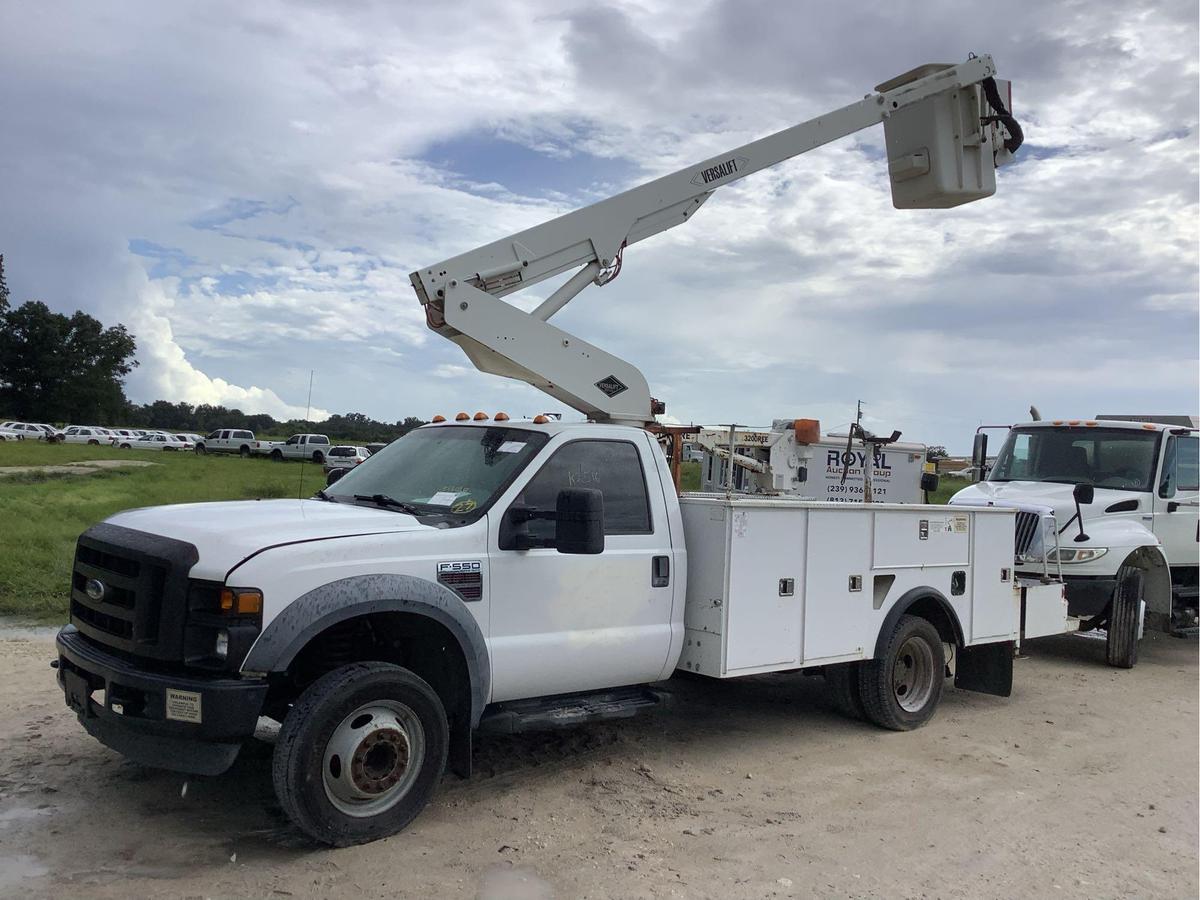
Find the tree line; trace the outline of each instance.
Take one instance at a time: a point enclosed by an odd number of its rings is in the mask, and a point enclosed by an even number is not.
[[[69,316],[51,311],[45,303],[31,300],[12,308],[4,270],[4,257],[0,253],[0,419],[155,429],[206,434],[218,428],[238,428],[271,435],[311,432],[326,433],[336,439],[365,443],[388,442],[425,422],[413,416],[391,423],[377,421],[359,412],[332,416],[321,422],[294,420],[280,421],[267,414],[252,414],[218,405],[178,403],[160,400],[144,404],[132,404],[124,394],[124,378],[137,366],[135,337],[121,324],[108,327],[80,310]]]
[[[427,422],[411,416],[391,423],[375,420],[361,413],[335,414],[322,421],[307,421],[296,419],[280,421],[267,414],[248,414],[236,408],[231,409],[220,405],[177,403],[160,400],[145,404],[127,404],[123,418],[110,424],[134,427],[206,434],[221,427],[251,430],[256,434],[287,435],[307,432],[324,433],[335,439],[363,443],[386,443]]]

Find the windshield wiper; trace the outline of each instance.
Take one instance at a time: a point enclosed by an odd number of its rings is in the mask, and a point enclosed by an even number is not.
[[[370,494],[372,495],[358,494],[354,495],[355,501],[367,501],[372,502],[379,506],[387,508],[393,508],[412,515],[419,515],[420,511],[412,504],[395,499],[388,495],[380,493]]]

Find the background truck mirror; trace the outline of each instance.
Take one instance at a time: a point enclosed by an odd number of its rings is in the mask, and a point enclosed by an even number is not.
[[[603,494],[596,489],[564,489],[557,494],[555,544],[559,553],[580,554],[601,554],[604,549],[604,517]]]
[[[974,469],[977,480],[984,480],[986,476],[986,468],[988,436],[983,432],[977,432],[974,439],[972,454],[972,466]]]
[[[1093,503],[1094,499],[1094,485],[1082,483],[1076,484],[1073,490],[1073,497],[1077,504],[1086,505]]]

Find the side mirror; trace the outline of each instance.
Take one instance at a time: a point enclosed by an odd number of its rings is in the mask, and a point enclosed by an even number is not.
[[[1081,483],[1075,485],[1073,491],[1073,497],[1076,503],[1082,505],[1088,505],[1094,502],[1094,485]]]
[[[343,477],[346,473],[347,469],[343,467],[337,467],[330,470],[327,476],[326,483],[327,486],[332,485]]]
[[[569,554],[601,554],[605,548],[603,494],[597,489],[563,489],[557,495],[555,543],[558,552]]]
[[[972,453],[972,467],[976,475],[976,480],[981,481],[986,479],[986,468],[988,437],[985,432],[977,432],[974,438]]]
[[[939,476],[935,473],[926,472],[921,474],[920,483],[920,489],[926,493],[935,492],[938,488],[940,481]]]

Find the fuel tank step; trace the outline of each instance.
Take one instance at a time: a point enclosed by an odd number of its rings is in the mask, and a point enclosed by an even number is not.
[[[664,706],[670,701],[670,693],[642,686],[595,692],[574,694],[497,704],[484,712],[478,730],[494,733],[512,733],[549,730],[573,726],[587,722],[629,718],[646,711]]]

